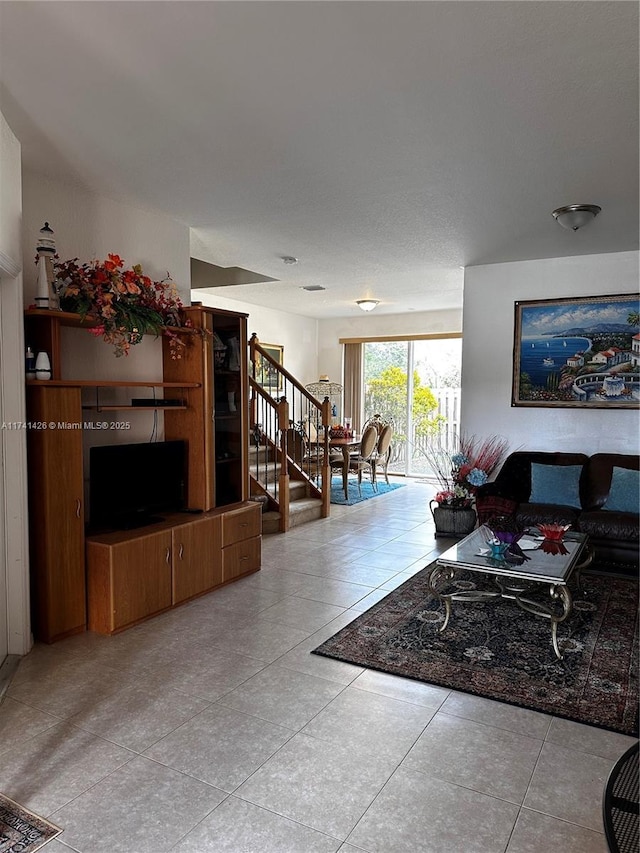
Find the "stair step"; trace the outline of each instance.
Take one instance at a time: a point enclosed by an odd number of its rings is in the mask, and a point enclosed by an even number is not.
[[[289,510],[289,519],[290,529],[298,526],[302,524],[317,520],[322,517],[322,500],[314,498],[308,498],[302,500],[291,502]],[[262,514],[262,535],[281,532],[279,530],[280,513],[276,512],[267,512]]]

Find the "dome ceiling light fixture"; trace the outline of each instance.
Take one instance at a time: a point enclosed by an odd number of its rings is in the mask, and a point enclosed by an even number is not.
[[[285,265],[294,265],[298,263],[298,259],[296,257],[292,256],[284,256],[283,255],[282,260]]]
[[[356,301],[356,305],[358,305],[363,311],[368,312],[372,311],[379,304],[379,300],[371,299],[362,299]]]
[[[573,204],[558,208],[552,212],[553,216],[560,225],[566,229],[576,231],[593,220],[601,210],[601,206],[590,204]]]

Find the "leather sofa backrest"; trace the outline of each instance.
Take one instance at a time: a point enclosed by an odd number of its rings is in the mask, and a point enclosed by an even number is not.
[[[531,492],[532,485],[531,478],[531,464],[535,463],[562,466],[577,465],[583,466],[579,484],[581,503],[584,508],[587,494],[586,464],[589,458],[587,455],[578,453],[523,451],[516,451],[508,456],[494,482],[520,503],[528,502]]]
[[[630,454],[617,454],[599,453],[590,457],[586,466],[585,492],[583,497],[581,481],[581,495],[583,510],[594,510],[602,508],[608,498],[611,484],[613,467],[625,468],[635,470],[640,470],[640,456]]]

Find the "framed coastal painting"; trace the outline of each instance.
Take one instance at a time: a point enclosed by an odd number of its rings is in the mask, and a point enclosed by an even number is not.
[[[512,405],[536,407],[627,408],[640,408],[640,294],[623,294],[612,296],[584,297],[515,302],[515,318]]]
[[[282,389],[282,383],[280,375],[271,362],[264,358],[259,353],[256,363],[256,381],[266,390],[272,394]],[[282,345],[268,344],[260,342],[260,345],[265,351],[278,365],[283,366],[283,352],[284,348]]]

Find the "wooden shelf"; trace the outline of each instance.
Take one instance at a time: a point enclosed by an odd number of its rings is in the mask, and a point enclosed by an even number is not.
[[[94,410],[99,412],[106,411],[115,411],[126,410],[145,411],[145,412],[162,410],[183,411],[188,407],[183,405],[179,406],[168,405],[164,406],[160,405],[154,406],[135,406],[128,404],[122,404],[120,405],[83,405],[82,410]]]
[[[97,388],[120,387],[171,388],[197,388],[201,387],[201,383],[175,382],[135,381],[105,380],[75,380],[71,379],[31,380],[27,380],[27,385],[41,386],[72,387],[90,387]]]
[[[87,315],[83,318],[80,314],[52,309],[27,308],[24,313],[26,318],[46,318],[55,322],[60,325],[75,328],[90,329],[100,325],[103,321],[91,315]],[[160,332],[167,328],[178,333],[192,334],[196,331],[193,327],[177,326],[161,326]],[[148,334],[155,336],[153,332],[143,333]]]

